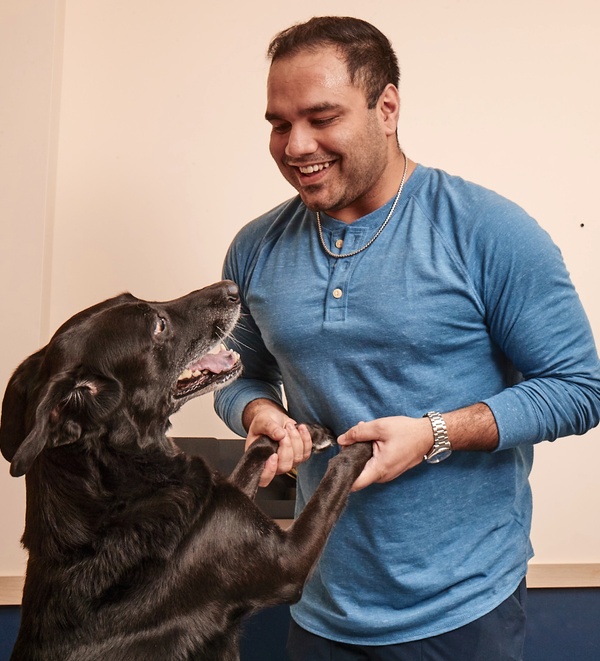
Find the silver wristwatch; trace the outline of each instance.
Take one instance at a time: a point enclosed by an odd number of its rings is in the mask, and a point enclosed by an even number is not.
[[[432,447],[424,457],[424,461],[431,464],[436,464],[448,458],[452,452],[452,447],[448,437],[447,427],[443,418],[439,412],[432,411],[425,414],[423,417],[428,417],[433,428],[434,442]]]

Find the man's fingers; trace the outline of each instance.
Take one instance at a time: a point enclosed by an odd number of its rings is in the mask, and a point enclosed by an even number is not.
[[[351,490],[353,492],[358,491],[380,480],[381,474],[380,468],[378,468],[378,463],[375,457],[371,457],[365,466],[365,467],[354,483]]]
[[[279,446],[277,450],[278,461],[277,472],[280,473],[284,473],[292,469],[294,457],[294,452],[291,440],[287,432],[283,439],[279,440]]]
[[[264,487],[268,486],[273,479],[277,475],[278,462],[278,458],[277,454],[272,454],[267,460],[260,479],[259,484],[260,487]]]
[[[252,433],[249,433],[246,442],[246,449],[259,436],[258,429],[262,433],[278,443],[277,453],[270,458],[265,466],[259,483],[261,487],[267,486],[277,474],[287,473],[296,465],[305,461],[310,457],[312,449],[312,439],[307,425],[298,425],[292,420],[288,418],[283,427],[275,421],[262,420],[260,425],[253,426]]]
[[[303,424],[299,424],[297,429],[301,443],[298,447],[298,454],[295,455],[295,463],[297,464],[307,460],[311,456],[313,443],[309,429]]]
[[[337,441],[339,445],[350,445],[357,442],[371,441],[375,440],[373,425],[373,423],[367,423],[361,420],[359,423],[345,432],[345,433],[338,437]]]
[[[291,470],[294,466],[308,458],[307,454],[307,447],[310,448],[311,441],[308,429],[302,425],[299,427],[293,422],[288,422],[285,427],[286,436],[279,442],[278,454],[279,458],[278,473],[285,473]]]

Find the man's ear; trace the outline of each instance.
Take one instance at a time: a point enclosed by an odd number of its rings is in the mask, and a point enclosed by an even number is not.
[[[122,388],[116,380],[103,376],[83,376],[80,369],[76,373],[62,374],[50,380],[41,392],[35,415],[33,426],[12,457],[10,473],[14,476],[20,476],[26,473],[40,453],[47,448],[52,448],[76,442],[89,430],[96,429],[107,419],[121,401],[122,395]]]
[[[396,135],[400,111],[400,98],[398,90],[395,85],[389,83],[383,91],[378,100],[377,105],[380,117],[386,130],[387,135]]]

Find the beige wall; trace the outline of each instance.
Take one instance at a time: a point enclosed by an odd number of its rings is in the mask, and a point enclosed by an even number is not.
[[[61,0],[0,0],[0,299],[4,320],[0,336],[0,393],[17,363],[46,342],[51,295],[50,267],[51,263],[58,111],[63,20]],[[0,545],[0,575],[20,573],[25,558],[19,546],[24,514],[24,482],[9,477],[7,463],[0,457],[0,523],[2,530]]]
[[[3,385],[16,364],[48,339],[51,330],[77,310],[123,290],[156,300],[174,297],[219,279],[222,257],[235,232],[248,220],[293,194],[269,158],[264,113],[265,48],[270,36],[290,23],[323,13],[358,15],[372,21],[392,38],[403,70],[400,139],[410,158],[480,182],[519,202],[540,221],[560,246],[596,331],[600,337],[600,304],[597,297],[599,228],[596,195],[600,158],[598,71],[600,67],[599,8],[596,0],[428,0],[420,1],[306,0],[302,4],[277,1],[210,3],[199,0],[0,0],[0,187],[2,327],[0,378]],[[533,478],[535,493],[534,540],[540,562],[600,562],[600,528],[592,523],[600,504],[595,455],[600,433],[593,431],[585,437],[539,447]],[[24,560],[17,543],[23,524],[23,481],[9,478],[5,465],[0,474],[0,513],[3,531],[0,552],[0,575],[20,573]],[[173,419],[175,434],[231,436],[214,414],[209,398],[193,402]]]

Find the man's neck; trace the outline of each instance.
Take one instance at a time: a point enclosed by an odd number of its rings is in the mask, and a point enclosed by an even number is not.
[[[406,159],[406,170],[405,183],[414,171],[417,164],[406,157],[402,152],[399,150],[387,167],[383,176],[377,186],[372,189],[361,201],[343,209],[327,211],[327,215],[348,224],[351,224],[387,204],[398,192],[403,177]]]

